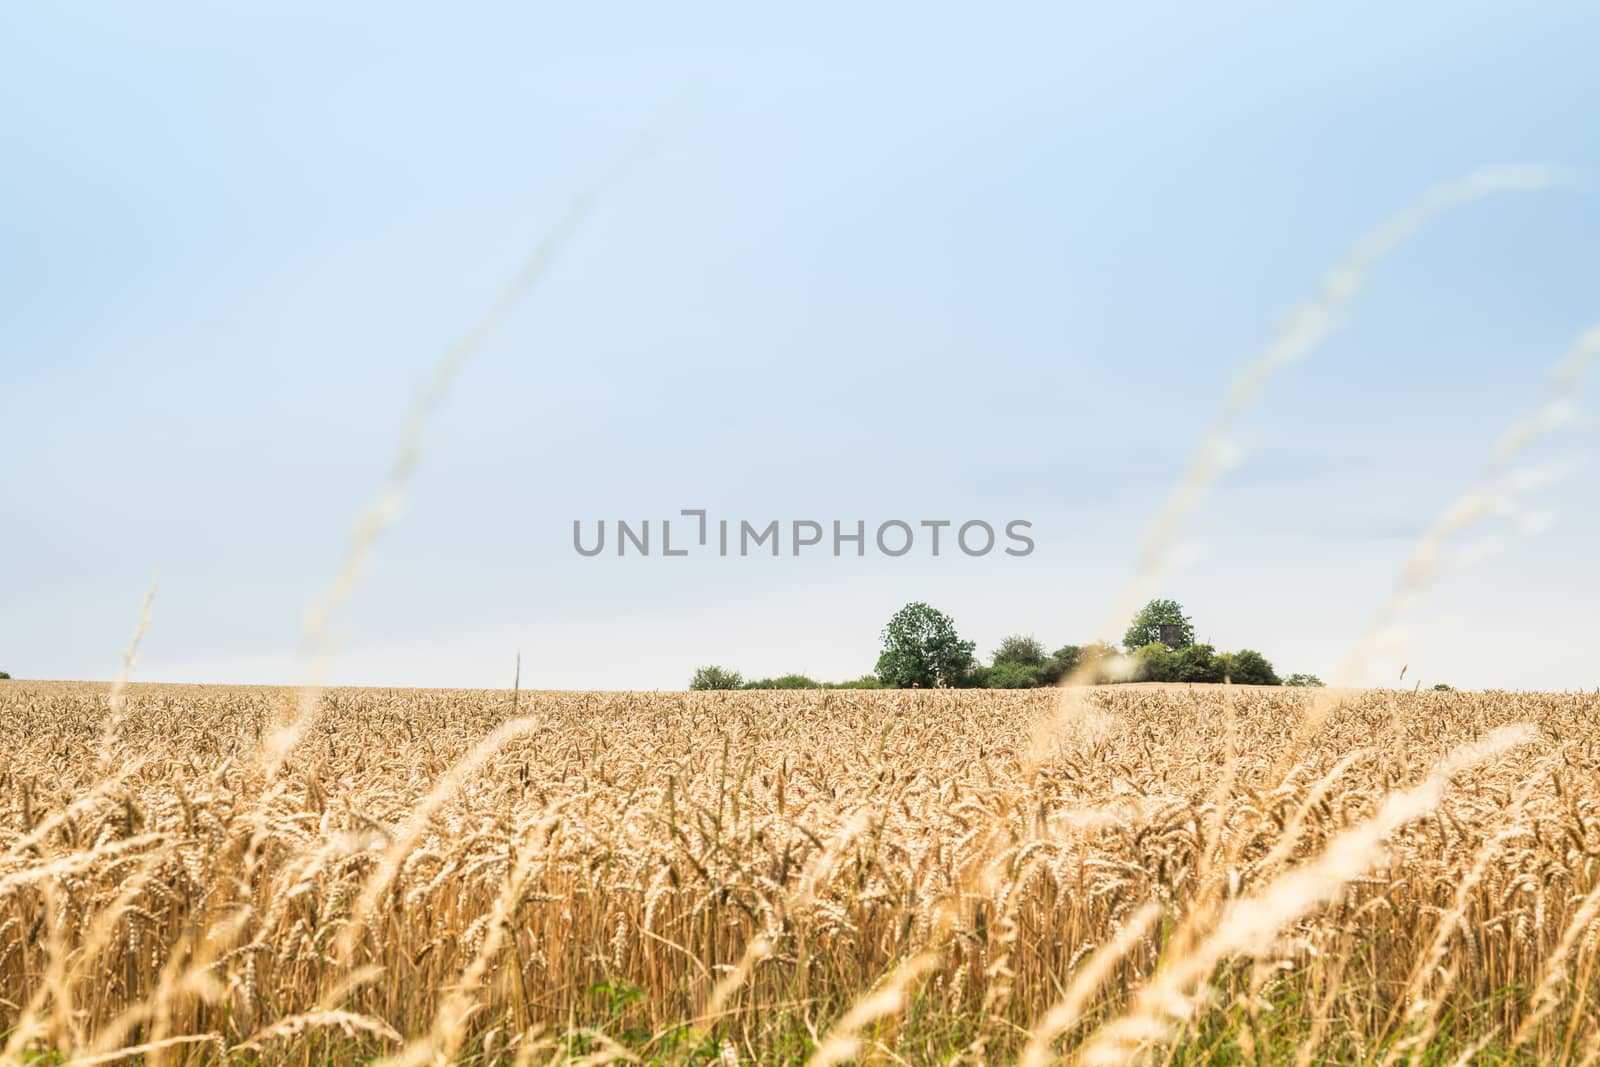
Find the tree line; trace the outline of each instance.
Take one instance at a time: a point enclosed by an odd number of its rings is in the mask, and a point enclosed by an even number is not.
[[[775,689],[979,688],[1016,689],[1054,685],[1072,674],[1093,684],[1132,681],[1322,686],[1316,675],[1297,673],[1282,679],[1262,653],[1248,648],[1230,653],[1196,641],[1193,622],[1178,602],[1156,598],[1141,608],[1124,635],[1121,649],[1103,642],[1063,646],[1050,653],[1035,637],[1020,634],[1006,637],[985,664],[977,658],[975,642],[961,639],[950,616],[922,602],[909,603],[894,614],[882,630],[882,648],[873,673],[846,682],[820,682],[803,674],[746,680],[739,672],[711,664],[696,671],[689,686],[692,690]]]

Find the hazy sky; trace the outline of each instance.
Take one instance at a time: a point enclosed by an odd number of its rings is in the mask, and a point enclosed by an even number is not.
[[[478,319],[571,200],[652,128],[657,146],[603,191],[540,285],[469,362],[425,435],[417,477],[336,626],[335,681],[404,685],[508,686],[520,651],[525,687],[680,688],[698,664],[844,678],[871,670],[886,617],[908,599],[934,602],[986,653],[1013,631],[1056,645],[1121,635],[1101,622],[1135,567],[1138,543],[1239,371],[1362,233],[1433,185],[1487,163],[1559,163],[1582,176],[1578,188],[1496,197],[1444,217],[1380,265],[1339,333],[1272,381],[1237,426],[1243,457],[1183,531],[1188,564],[1164,583],[1214,644],[1261,649],[1280,669],[1332,674],[1393,584],[1419,533],[1476,477],[1499,430],[1543,395],[1546,369],[1600,312],[1596,12],[1594,5],[977,5],[806,5],[785,16],[764,5],[383,5],[10,5],[0,12],[0,321],[3,331],[0,667],[20,677],[112,677],[152,575],[162,578],[136,678],[179,681],[295,681],[302,612],[323,591],[392,460],[410,400],[451,341]],[[1513,531],[1503,551],[1443,578],[1368,678],[1546,689],[1600,686],[1590,646],[1600,518],[1589,465],[1476,532]],[[1037,547],[1029,557],[582,558],[571,549],[572,520],[659,519],[696,507],[736,520],[1029,519]],[[1586,413],[1528,459],[1583,459],[1595,425]]]

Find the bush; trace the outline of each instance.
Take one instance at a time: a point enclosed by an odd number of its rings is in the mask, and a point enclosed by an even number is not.
[[[1175,667],[1177,658],[1162,642],[1156,641],[1145,644],[1132,652],[1134,668],[1129,680],[1157,682],[1167,682],[1175,680]]]
[[[1233,654],[1223,654],[1217,657],[1222,666],[1224,675],[1234,684],[1247,685],[1281,685],[1282,681],[1277,675],[1269,661],[1257,651],[1245,649]]]
[[[867,674],[857,679],[841,682],[824,683],[824,688],[833,689],[856,690],[876,690],[884,688],[883,684],[874,674]]]
[[[1135,666],[1133,676],[1135,680],[1178,683],[1214,683],[1223,681],[1223,668],[1212,646],[1203,644],[1186,646],[1170,651],[1165,644],[1156,641],[1139,648],[1133,655]]]
[[[1454,691],[1454,687],[1444,683],[1438,683],[1431,688],[1435,691]]]
[[[1012,663],[1029,667],[1041,667],[1046,664],[1047,658],[1042,645],[1034,637],[1021,635],[1012,635],[1003,640],[1000,648],[993,653],[992,662],[996,665],[1003,663]]]
[[[727,670],[714,665],[698,668],[691,681],[689,689],[698,691],[717,690],[731,690],[743,688],[744,682],[740,672]]]
[[[1045,665],[1031,665],[1010,660],[997,661],[992,668],[981,669],[985,675],[984,684],[990,689],[1021,689],[1034,688],[1043,684],[1042,673]]]
[[[1115,648],[1102,642],[1095,642],[1078,648],[1072,670],[1084,669],[1086,673],[1085,681],[1090,684],[1104,684],[1114,680],[1112,668],[1122,654]]]
[[[1294,673],[1284,680],[1284,686],[1301,687],[1322,687],[1326,684],[1316,675],[1301,673]]]
[[[1075,669],[1080,661],[1082,650],[1079,646],[1067,645],[1055,651],[1041,670],[1041,684],[1053,685],[1058,683]]]
[[[743,688],[749,690],[790,690],[813,689],[821,688],[821,684],[805,675],[792,673],[774,678],[755,680],[744,683]]]
[[[1042,645],[1032,636],[1013,635],[1006,638],[993,655],[993,667],[988,669],[976,668],[972,673],[975,678],[982,678],[977,684],[996,689],[1016,689],[1031,688],[1053,683],[1060,675],[1051,657],[1047,656]]]
[[[1224,677],[1222,666],[1218,661],[1214,647],[1206,644],[1193,644],[1185,647],[1171,654],[1173,669],[1173,681],[1191,683],[1221,683]]]

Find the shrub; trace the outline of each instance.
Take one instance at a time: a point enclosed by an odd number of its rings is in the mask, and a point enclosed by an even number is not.
[[[1219,655],[1217,659],[1221,662],[1225,676],[1234,684],[1249,685],[1281,685],[1282,681],[1275,672],[1271,664],[1258,652],[1247,648],[1236,653]]]
[[[1075,669],[1080,661],[1082,650],[1079,646],[1067,645],[1054,652],[1041,671],[1042,684],[1052,685],[1058,683]]]
[[[1033,688],[1056,681],[1060,673],[1053,671],[1053,662],[1037,639],[1023,635],[1013,635],[1006,638],[993,655],[993,667],[985,671],[974,669],[984,676],[981,684],[990,688],[1005,689]]]
[[[1012,663],[1029,667],[1043,667],[1048,660],[1042,645],[1033,636],[1013,635],[1004,639],[999,649],[993,653],[992,662],[997,666],[1002,663]]]
[[[874,674],[868,674],[856,679],[847,681],[824,683],[824,688],[835,689],[860,690],[876,690],[884,688],[883,684]]]
[[[1296,672],[1285,679],[1283,685],[1297,687],[1322,687],[1326,684],[1316,675]]]
[[[1175,680],[1176,657],[1162,642],[1154,641],[1137,648],[1132,654],[1134,668],[1130,680],[1158,682],[1166,682]]]
[[[742,676],[739,672],[724,669],[718,666],[712,665],[699,668],[691,680],[690,689],[702,691],[713,690],[730,690],[742,688],[744,684]]]
[[[793,690],[822,688],[820,683],[802,674],[791,673],[780,677],[755,680],[744,683],[743,688],[749,690]]]
[[[1194,644],[1182,648],[1171,654],[1173,681],[1192,683],[1221,683],[1224,677],[1222,666],[1218,661],[1213,646],[1206,644]]]
[[[1025,689],[1039,687],[1042,683],[1043,664],[1032,665],[1010,660],[997,661],[993,667],[984,670],[986,687],[994,689]]]
[[[1092,684],[1103,684],[1113,680],[1113,666],[1122,654],[1115,648],[1102,642],[1094,642],[1078,649],[1073,669],[1083,668],[1087,671],[1085,680]]]

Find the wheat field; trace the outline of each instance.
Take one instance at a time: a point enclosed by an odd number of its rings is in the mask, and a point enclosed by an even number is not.
[[[1441,693],[1123,686],[1061,691],[606,693],[330,689],[284,760],[267,759],[264,740],[297,706],[291,690],[138,684],[109,699],[104,685],[0,682],[0,1042],[6,1062],[280,1063],[863,1062],[1590,1062],[1600,1049],[1595,963],[1600,941],[1600,697],[1585,694]]]

